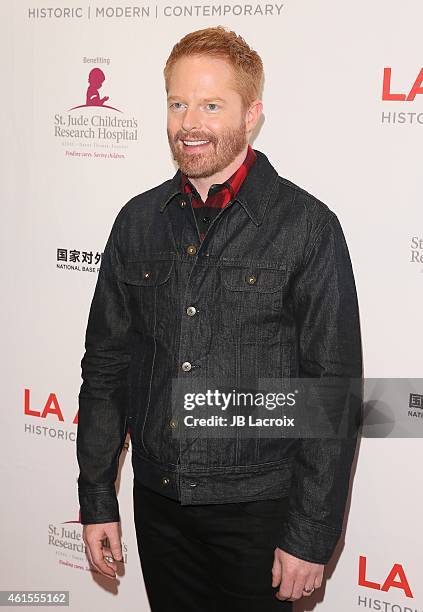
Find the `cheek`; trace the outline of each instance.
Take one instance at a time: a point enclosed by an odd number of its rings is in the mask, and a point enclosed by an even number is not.
[[[211,120],[212,119],[208,119],[202,123],[199,127],[199,131],[203,134],[208,135],[213,141],[215,143],[220,139],[221,129],[220,122]]]
[[[205,128],[210,132],[216,135],[217,137],[221,133],[224,128],[224,124],[223,126],[222,121],[220,118],[216,117],[217,118],[209,118],[205,123]]]
[[[239,117],[231,117],[227,115],[223,116],[221,115],[218,117],[211,117],[207,119],[206,125],[207,129],[214,134],[215,134],[216,138],[220,139],[229,131],[233,130],[234,126],[238,125],[237,120],[239,123]]]
[[[175,134],[175,133],[179,128],[180,130],[180,122],[176,116],[172,115],[169,115],[167,119],[167,129],[171,134]]]

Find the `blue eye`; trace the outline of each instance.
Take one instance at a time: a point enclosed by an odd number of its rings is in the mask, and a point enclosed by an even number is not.
[[[169,105],[169,108],[173,108],[175,110],[180,110],[184,107],[183,103],[178,102],[174,102]],[[214,112],[218,110],[219,108],[218,104],[214,103],[208,103],[206,106],[207,110]]]

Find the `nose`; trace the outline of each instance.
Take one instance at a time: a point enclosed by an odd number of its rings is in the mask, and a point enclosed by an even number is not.
[[[187,107],[183,115],[182,128],[185,131],[190,131],[194,129],[198,129],[201,125],[201,123],[198,110],[192,107]]]

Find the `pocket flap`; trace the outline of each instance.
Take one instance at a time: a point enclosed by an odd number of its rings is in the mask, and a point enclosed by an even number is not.
[[[223,266],[221,269],[221,276],[223,284],[226,288],[235,291],[244,291],[268,293],[275,292],[281,289],[285,282],[287,274],[286,270],[282,270],[267,268],[259,268],[252,265],[250,266]]]
[[[116,268],[116,274],[119,279],[126,284],[146,286],[155,286],[160,285],[166,282],[170,276],[174,264],[174,260],[164,260],[160,261],[154,260],[143,260],[141,261],[130,261],[120,264]]]

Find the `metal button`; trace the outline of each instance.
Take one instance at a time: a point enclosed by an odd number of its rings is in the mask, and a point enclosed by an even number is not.
[[[202,219],[203,222],[207,224],[210,222],[210,217],[206,216],[205,215]]]
[[[193,306],[189,306],[188,308],[187,306],[186,312],[188,316],[192,316],[196,314],[197,311],[195,307]]]
[[[180,203],[180,207],[183,208],[185,208],[187,204],[185,200],[182,200]]]
[[[163,477],[161,481],[163,486],[167,486],[170,482],[170,479],[167,477]]]
[[[186,371],[190,371],[192,367],[192,364],[189,362],[184,362],[182,365],[182,370]]]
[[[147,271],[143,273],[143,278],[148,279],[150,276],[150,272]]]
[[[197,252],[197,247],[194,245],[188,245],[186,248],[186,252],[190,255],[195,255]]]
[[[196,487],[197,485],[197,483],[193,482],[189,483],[189,486],[192,487]]]
[[[250,284],[252,284],[256,283],[257,279],[258,278],[254,275],[249,275],[246,277],[246,281]]]
[[[169,423],[170,427],[172,428],[176,428],[178,424],[178,421],[175,419],[171,419]]]

